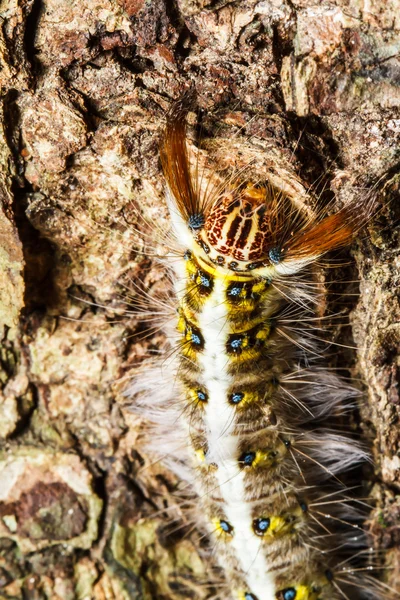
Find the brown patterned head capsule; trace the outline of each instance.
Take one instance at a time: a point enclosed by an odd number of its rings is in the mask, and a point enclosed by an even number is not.
[[[269,236],[268,218],[266,202],[266,188],[257,189],[250,184],[243,190],[234,194],[230,194],[218,199],[211,208],[207,216],[204,226],[205,241],[219,254],[225,255],[240,261],[253,261],[261,259],[267,256],[270,243]]]

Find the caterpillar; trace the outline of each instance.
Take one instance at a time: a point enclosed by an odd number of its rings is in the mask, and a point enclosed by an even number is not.
[[[169,240],[173,247],[166,264],[175,288],[171,306],[177,315],[169,336],[172,360],[161,357],[149,377],[160,382],[158,387],[149,386],[140,376],[135,377],[127,393],[135,397],[136,408],[155,426],[149,436],[149,453],[157,444],[166,464],[191,486],[203,523],[212,553],[224,574],[224,592],[218,597],[242,600],[350,600],[394,598],[393,590],[371,577],[367,542],[363,533],[356,499],[352,498],[346,486],[346,473],[369,458],[361,444],[342,432],[347,411],[352,409],[355,391],[333,373],[321,366],[324,290],[319,261],[327,252],[347,246],[375,211],[375,195],[365,195],[335,211],[330,206],[321,209],[299,179],[275,157],[261,167],[250,151],[239,166],[227,166],[226,172],[217,172],[208,166],[205,154],[188,142],[187,123],[190,102],[186,99],[177,102],[169,113],[160,146],[161,162],[167,186],[167,200],[172,227]]]

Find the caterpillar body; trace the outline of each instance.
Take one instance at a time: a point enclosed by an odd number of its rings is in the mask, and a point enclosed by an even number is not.
[[[171,216],[175,249],[170,265],[175,287],[178,320],[170,341],[176,349],[173,365],[155,366],[154,376],[162,382],[158,391],[151,390],[138,376],[129,390],[139,398],[144,414],[158,426],[158,435],[171,439],[166,445],[166,463],[193,486],[215,555],[225,575],[226,588],[220,597],[241,600],[330,600],[392,597],[389,588],[372,580],[362,559],[365,544],[359,515],[340,479],[341,474],[367,459],[362,446],[341,433],[346,402],[355,392],[335,375],[319,366],[320,310],[324,292],[317,265],[319,258],[329,251],[347,245],[373,212],[374,200],[363,198],[331,214],[317,210],[306,190],[296,178],[271,167],[262,180],[251,159],[235,173],[207,175],[198,150],[195,160],[188,148],[186,126],[188,104],[179,101],[169,115],[161,145],[161,160],[168,189],[167,200]]]

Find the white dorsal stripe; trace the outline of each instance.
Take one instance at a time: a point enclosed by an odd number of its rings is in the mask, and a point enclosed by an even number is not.
[[[231,542],[235,548],[235,553],[239,560],[249,585],[249,590],[257,596],[258,600],[275,600],[275,588],[272,576],[268,573],[264,552],[260,549],[261,540],[253,533],[251,507],[245,498],[244,475],[238,464],[239,449],[237,437],[233,435],[235,407],[228,404],[228,391],[233,382],[232,376],[228,374],[228,361],[225,345],[229,330],[225,300],[226,283],[216,278],[213,292],[207,301],[199,318],[199,325],[205,341],[204,351],[198,357],[204,371],[203,384],[207,387],[209,396],[205,411],[205,423],[208,430],[208,462],[215,462],[218,466],[216,473],[220,486],[221,496],[224,500],[224,509],[227,520],[234,528],[234,534]]]

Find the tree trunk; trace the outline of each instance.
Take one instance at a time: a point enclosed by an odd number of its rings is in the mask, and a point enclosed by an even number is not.
[[[123,392],[133,368],[163,346],[163,334],[155,330],[150,338],[137,310],[138,282],[148,287],[155,298],[167,287],[162,266],[153,257],[159,250],[155,228],[166,229],[168,221],[158,154],[158,140],[168,106],[190,85],[195,85],[206,138],[222,139],[225,150],[248,138],[261,155],[271,148],[287,156],[305,183],[324,200],[335,195],[339,204],[375,188],[381,208],[360,239],[329,277],[333,308],[350,315],[352,334],[344,325],[335,327],[335,341],[358,349],[340,348],[330,353],[331,364],[348,370],[365,385],[353,426],[372,449],[375,467],[364,473],[375,501],[367,526],[384,565],[390,567],[384,578],[393,583],[399,576],[400,457],[399,452],[399,357],[400,330],[398,228],[400,101],[400,1],[251,0],[240,2],[189,0],[2,0],[1,69],[0,333],[1,337],[0,384],[0,599],[99,599],[209,598],[206,582],[209,563],[202,558],[201,543],[190,524],[171,533],[170,520],[183,518],[172,494],[177,482],[159,463],[151,464],[141,450],[140,423]],[[131,296],[137,298],[127,312]]]

